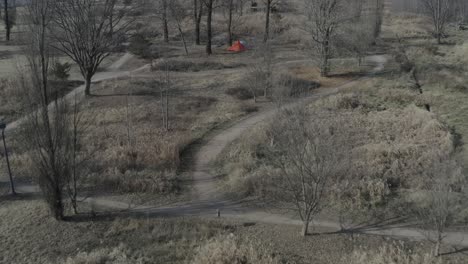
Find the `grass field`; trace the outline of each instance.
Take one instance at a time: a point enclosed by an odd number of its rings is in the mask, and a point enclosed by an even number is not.
[[[398,245],[399,248],[419,254],[429,247],[423,243],[399,242],[377,236],[339,234],[326,234],[327,230],[316,229],[326,233],[298,239],[299,227],[258,224],[215,219],[185,218],[157,218],[117,216],[98,216],[91,218],[86,215],[74,217],[64,222],[57,222],[49,217],[45,206],[33,197],[26,197],[21,199],[0,201],[0,216],[0,241],[3,246],[0,263],[67,263],[71,264],[86,263],[209,263],[239,263],[227,257],[236,252],[236,258],[256,256],[249,263],[277,263],[272,261],[260,262],[262,260],[274,260],[280,263],[294,263],[343,264],[353,260],[352,255],[364,250],[369,253],[385,245]],[[456,255],[447,255],[442,258],[452,264],[465,263]],[[199,262],[202,258],[207,262]],[[216,245],[210,244],[216,240]],[[352,264],[363,263],[356,261]]]

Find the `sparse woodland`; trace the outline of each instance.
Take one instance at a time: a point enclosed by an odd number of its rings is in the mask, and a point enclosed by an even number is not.
[[[0,154],[0,263],[288,263],[451,264],[466,263],[467,230],[468,107],[468,2],[459,0],[38,0],[0,2],[0,98],[0,123],[5,123]],[[13,174],[11,183],[6,164],[7,155]],[[10,194],[10,184],[16,187],[18,194]]]

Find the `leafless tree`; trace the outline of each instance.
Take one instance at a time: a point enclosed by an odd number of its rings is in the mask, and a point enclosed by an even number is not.
[[[13,6],[14,4],[15,6],[11,7],[12,3],[8,0],[4,0],[3,4],[4,12],[3,21],[4,19],[6,39],[8,41],[10,41],[11,35],[11,30],[13,26],[14,22],[14,18],[11,13],[9,9],[13,8],[16,10],[16,3],[13,2]]]
[[[185,8],[183,6],[178,0],[174,0],[169,3],[168,8],[170,11],[171,16],[174,20],[176,22],[177,28],[181,37],[185,52],[186,55],[188,55],[188,50],[186,41],[184,33],[182,27],[182,23],[183,21],[188,15]]]
[[[419,199],[413,202],[413,211],[420,222],[427,231],[424,232],[429,241],[434,242],[434,255],[439,256],[445,233],[447,229],[457,218],[464,207],[463,202],[464,201],[462,193],[466,185],[466,180],[461,171],[461,167],[452,159],[439,154],[435,154],[434,161],[429,168],[425,168],[425,181],[420,192]]]
[[[243,6],[243,5],[242,1],[238,0],[223,0],[225,13],[227,12],[226,18],[227,30],[227,44],[232,45],[234,41],[233,38],[234,33],[237,28],[243,23],[242,17],[243,15],[241,11]]]
[[[200,37],[200,29],[201,21],[203,14],[203,6],[204,6],[202,2],[204,0],[193,0],[193,16],[195,27],[195,39],[196,45],[200,45],[201,44]]]
[[[385,0],[371,0],[373,1],[375,6],[373,8],[373,33],[374,43],[375,45],[375,40],[380,36],[382,29],[383,20],[384,16],[385,4]]]
[[[468,2],[463,0],[452,0],[454,1],[453,6],[453,8],[455,12],[455,17],[458,23],[460,28],[463,29],[463,24],[467,22],[468,22]]]
[[[162,125],[165,130],[169,132],[170,126],[169,113],[170,93],[171,95],[172,82],[170,72],[170,62],[165,59],[163,59],[162,63],[164,67],[159,76],[160,101],[162,121]]]
[[[445,30],[446,26],[449,21],[451,12],[451,0],[420,0],[424,12],[428,14],[431,18],[433,23],[434,34],[437,40],[438,44],[441,44],[443,38],[445,34]]]
[[[49,63],[51,54],[50,41],[50,29],[54,0],[33,0],[29,6],[26,17],[29,26],[28,43],[26,50],[27,58],[27,67],[19,73],[18,84],[24,94],[23,99],[28,113],[24,128],[24,138],[31,150],[35,168],[38,174],[38,181],[47,203],[55,218],[59,220],[63,219],[63,212],[64,208],[63,201],[63,187],[69,174],[68,159],[69,142],[66,117],[67,105],[51,93],[48,79]]]
[[[305,0],[307,2],[307,15],[310,19],[307,25],[306,31],[310,33],[315,53],[319,57],[321,76],[328,76],[330,70],[329,61],[331,57],[332,40],[335,33],[340,24],[344,23],[347,19],[343,18],[344,10],[344,0]]]
[[[84,151],[83,148],[84,143],[83,141],[84,137],[91,125],[93,121],[90,114],[84,114],[82,111],[82,103],[78,99],[76,94],[73,101],[70,105],[68,112],[68,125],[69,141],[68,143],[70,147],[68,152],[69,158],[70,175],[67,178],[65,187],[74,213],[78,214],[79,190],[82,184],[82,179],[89,171],[89,165],[94,157],[93,151]]]
[[[266,147],[266,165],[270,171],[262,183],[264,201],[270,202],[280,208],[297,213],[303,223],[302,235],[307,235],[310,223],[328,204],[328,194],[332,191],[332,187],[341,179],[349,162],[345,161],[349,154],[345,144],[346,132],[342,130],[342,120],[336,117],[315,118],[316,114],[311,114],[301,109],[285,110],[281,112],[280,116],[271,127],[269,134],[271,144]]]
[[[117,4],[119,0],[66,0],[64,1],[57,1],[56,9],[53,17],[55,26],[54,37],[57,43],[56,48],[68,56],[78,64],[81,73],[85,80],[86,85],[85,94],[90,95],[91,82],[93,77],[101,64],[122,41],[133,20],[126,17],[127,6]]]
[[[164,40],[165,42],[169,42],[169,38],[168,23],[168,7],[167,0],[161,0],[162,4],[161,8],[162,12],[163,29],[164,35]]]
[[[375,42],[374,33],[374,25],[370,24],[368,20],[364,18],[365,19],[359,19],[342,26],[337,34],[334,39],[335,48],[340,51],[351,55],[357,59],[359,67],[362,65],[362,61],[374,42]]]
[[[206,51],[207,55],[211,55],[212,53],[212,20],[213,12],[215,7],[214,4],[215,0],[202,0],[206,8],[207,18],[207,23],[206,28],[207,26],[207,32],[206,30],[207,36]]]
[[[255,58],[255,62],[250,64],[249,76],[247,77],[248,82],[248,86],[253,96],[255,102],[257,101],[258,93],[259,91],[263,91],[263,95],[266,99],[269,95],[272,87],[273,67],[274,54],[269,43],[263,43],[260,45],[256,46],[253,55]]]
[[[163,33],[163,38],[164,42],[168,43],[169,41],[169,4],[173,1],[171,0],[156,0],[153,7],[156,11],[156,13],[161,22],[161,25]]]
[[[270,22],[271,14],[270,16],[273,6],[278,3],[279,3],[279,0],[264,0],[265,8],[265,24],[264,37],[263,41],[266,42],[267,42],[270,37]]]
[[[234,0],[227,0],[228,19],[228,26],[227,24],[228,32],[228,44],[231,46],[233,43],[232,28],[233,18],[234,4]]]

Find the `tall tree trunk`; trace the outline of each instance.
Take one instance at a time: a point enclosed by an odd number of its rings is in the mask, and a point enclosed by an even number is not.
[[[322,49],[323,49],[322,53],[321,64],[321,76],[324,77],[328,77],[329,73],[329,44],[324,43]]]
[[[308,235],[309,227],[310,222],[308,221],[303,221],[303,225],[302,227],[301,234],[302,236],[306,236]]]
[[[199,0],[195,0],[194,0],[194,11],[193,9],[194,14],[195,32],[195,39],[196,45],[201,45],[200,36],[201,21],[203,14],[203,3],[199,2]]]
[[[233,11],[233,0],[229,0],[229,11],[228,28],[228,41],[230,47],[233,43],[232,33],[232,29]]]
[[[54,196],[55,200],[54,209],[53,207],[54,218],[57,220],[63,220],[64,217],[63,212],[64,208],[63,207],[62,196],[62,192],[60,184],[56,183]]]
[[[169,42],[169,33],[168,28],[167,11],[167,0],[162,0],[162,4],[163,14],[162,12],[163,18],[163,30],[164,40],[165,42]]]
[[[437,235],[437,239],[436,241],[434,254],[436,257],[440,256],[440,250],[442,243],[442,233],[440,232],[439,231]]]
[[[207,5],[207,38],[206,51],[207,55],[211,55],[212,53],[212,22],[213,4],[213,0],[208,0]]]
[[[180,33],[184,48],[186,56],[187,55],[189,55],[189,54],[186,41],[185,36],[183,32],[182,27],[179,21],[177,21],[178,29],[179,33]]]
[[[440,44],[441,44],[442,26],[442,5],[441,0],[437,0],[437,4],[436,19],[436,25],[437,43]]]
[[[9,16],[9,9],[8,0],[4,0],[4,18],[6,34],[6,40],[9,41],[10,41],[11,27],[11,22]]]
[[[381,2],[385,0],[375,0],[376,4],[375,9],[375,16],[374,27],[373,38],[374,36],[373,44],[376,44],[376,39],[380,36],[381,32],[383,18],[383,14],[384,4],[385,3]]]
[[[92,74],[88,73],[86,74],[85,83],[85,95],[87,96],[91,95],[90,90],[92,82]]]
[[[267,42],[269,38],[270,24],[270,20],[271,4],[272,0],[267,0],[266,13],[265,31],[264,34],[264,40],[265,44]]]

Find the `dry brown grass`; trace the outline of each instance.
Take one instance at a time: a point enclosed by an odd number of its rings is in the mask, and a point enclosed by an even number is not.
[[[385,245],[380,248],[376,250],[357,250],[352,254],[351,258],[347,258],[343,260],[343,263],[359,264],[363,263],[370,264],[438,264],[443,264],[444,262],[441,258],[435,257],[429,253],[416,253],[404,248],[404,245],[400,243],[401,244],[391,244]]]
[[[232,234],[218,237],[212,239],[198,249],[197,253],[191,263],[196,264],[264,264],[271,264],[280,263],[278,259],[276,258],[263,247],[265,245],[255,245],[249,241],[243,241]]]
[[[129,218],[125,217],[115,219],[110,217],[98,217],[93,219],[85,215],[63,222],[58,222],[49,217],[46,206],[35,200],[26,200],[8,201],[2,200],[0,210],[0,215],[3,219],[0,223],[2,251],[0,258],[0,263],[48,264],[55,263],[123,263],[127,264],[138,263],[185,263],[193,258],[198,246],[211,238],[229,231],[232,227],[219,222],[196,219]]]
[[[344,195],[340,198],[350,199],[350,203],[357,208],[375,207],[381,204],[385,204],[386,200],[393,195],[395,190],[420,188],[424,176],[421,169],[431,163],[432,149],[437,149],[447,154],[454,152],[454,143],[448,127],[437,120],[435,115],[415,106],[386,101],[387,105],[383,107],[367,94],[354,93],[356,94],[341,94],[320,100],[309,105],[310,111],[314,113],[311,117],[311,121],[320,118],[333,118],[333,116],[346,116],[348,131],[348,142],[353,147],[352,168],[348,174],[348,180],[343,189],[336,192]],[[265,144],[270,144],[267,131],[274,123],[258,126],[229,147],[218,161],[218,165],[223,167],[221,171],[227,175],[226,182],[228,191],[242,195],[251,195],[256,193],[258,179],[268,175],[268,170],[263,161]],[[389,96],[384,100],[390,100]]]
[[[251,260],[243,263],[266,263],[270,260],[288,263],[340,264],[349,263],[356,253],[356,260],[372,260],[393,251],[381,251],[379,248],[394,244],[384,237],[361,235],[357,234],[352,237],[347,234],[324,234],[298,239],[300,226],[282,226],[239,222],[235,221],[192,218],[126,217],[113,218],[103,216],[91,219],[84,215],[64,222],[58,222],[49,217],[47,207],[33,198],[21,200],[1,199],[0,204],[0,241],[2,248],[0,263],[44,264],[59,263],[77,264],[92,263],[123,263],[127,264],[150,263],[187,263],[225,259],[229,262],[200,262],[204,263],[234,263],[230,260]],[[400,252],[414,252],[413,256],[424,256],[427,252],[428,244],[406,242],[399,245]],[[441,257],[444,263],[457,264],[466,263],[466,257],[462,254],[454,254]],[[409,257],[399,253],[400,260]],[[375,262],[379,264],[388,264],[393,262]],[[316,229],[317,232],[326,232],[327,230]],[[369,262],[350,262],[358,264]]]

